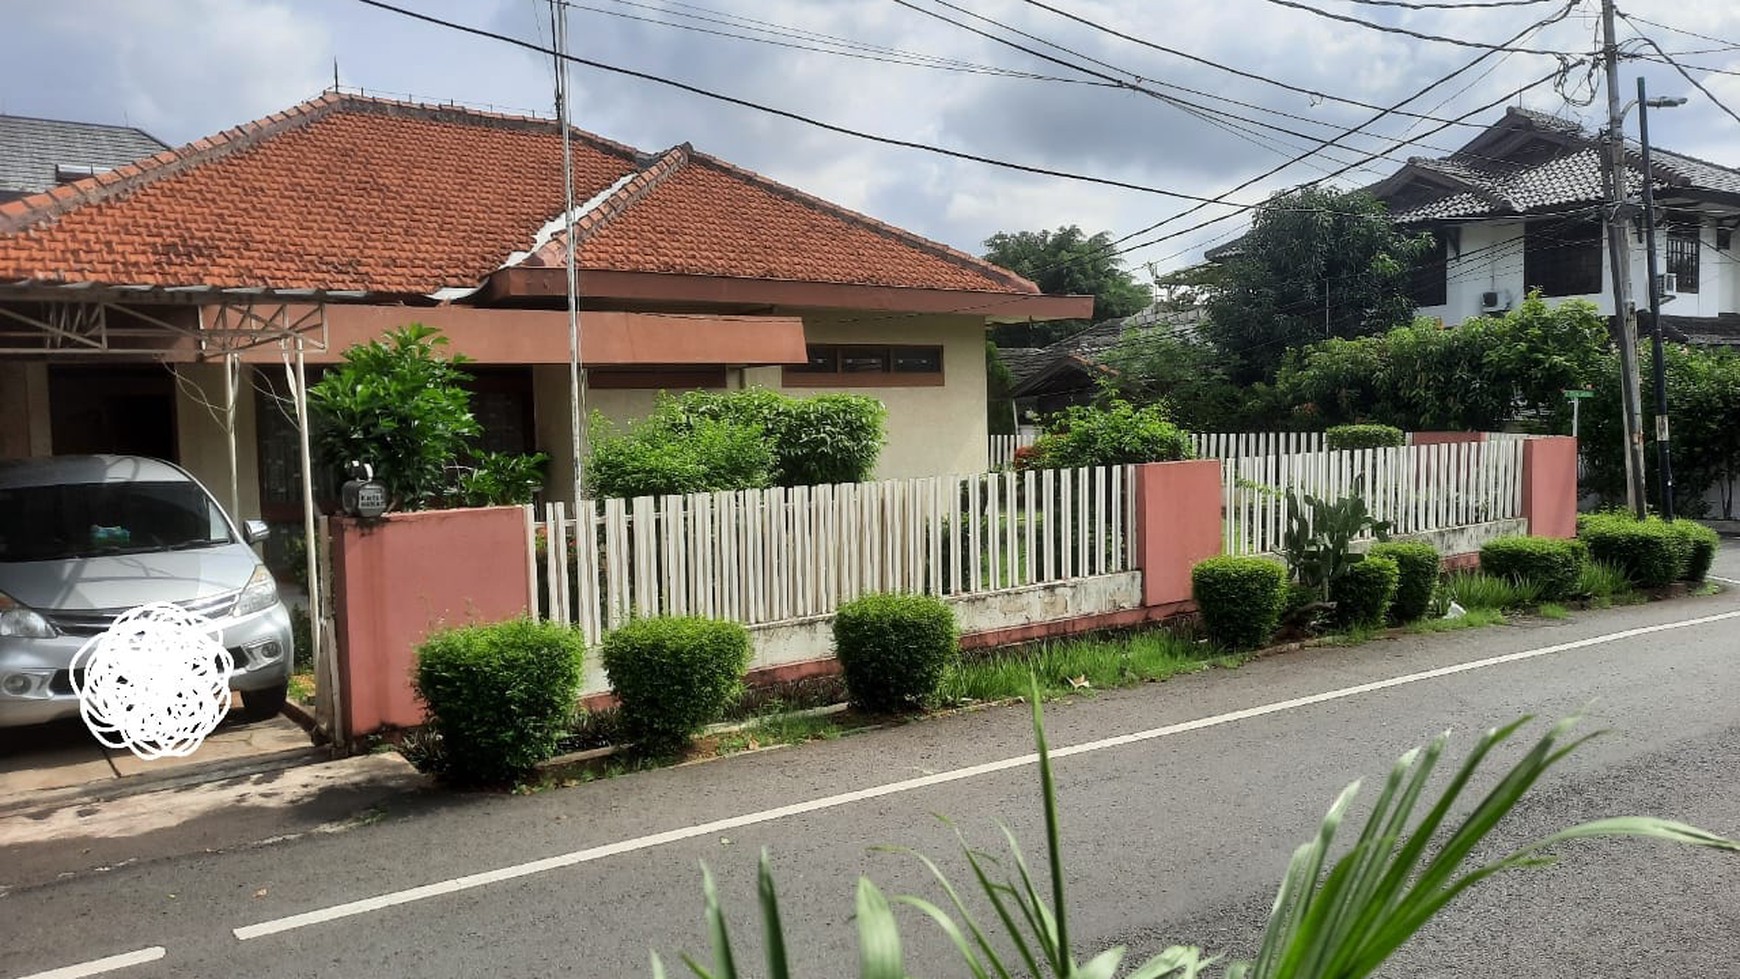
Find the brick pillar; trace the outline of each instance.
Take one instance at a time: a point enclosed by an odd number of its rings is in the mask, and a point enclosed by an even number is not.
[[[1569,437],[1530,438],[1524,442],[1522,465],[1522,514],[1528,523],[1528,532],[1535,536],[1569,538],[1576,536],[1577,498],[1577,440]]]
[[[1136,519],[1136,566],[1143,572],[1143,604],[1150,607],[1170,605],[1191,599],[1191,568],[1197,561],[1222,553],[1222,466],[1219,460],[1194,460],[1178,462],[1144,464],[1137,468],[1135,495]]]

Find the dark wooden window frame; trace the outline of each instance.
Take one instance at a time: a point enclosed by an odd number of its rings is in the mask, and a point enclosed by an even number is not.
[[[907,387],[940,386],[945,385],[945,368],[943,346],[934,344],[812,344],[808,345],[809,365],[802,367],[786,367],[783,372],[783,384],[787,387]],[[902,369],[899,362],[903,359],[934,361],[934,369]],[[872,369],[852,368],[854,362],[862,365],[877,364]]]
[[[1603,274],[1602,228],[1599,221],[1573,218],[1530,220],[1525,227],[1524,250],[1524,277],[1526,290],[1539,288],[1544,296],[1555,297],[1596,294],[1602,292]]]
[[[1409,295],[1416,305],[1423,308],[1446,305],[1448,301],[1448,266],[1450,251],[1449,236],[1444,230],[1431,231],[1435,245],[1410,271]]]
[[[1701,260],[1700,230],[1695,226],[1669,227],[1663,237],[1663,255],[1662,272],[1676,274],[1676,292],[1696,294],[1699,290],[1699,264]]]

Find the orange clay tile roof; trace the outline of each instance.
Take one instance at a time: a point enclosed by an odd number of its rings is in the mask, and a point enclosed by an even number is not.
[[[46,193],[0,205],[0,281],[77,282],[129,285],[345,290],[405,296],[479,285],[505,263],[561,264],[562,236],[538,241],[537,233],[561,216],[560,129],[547,120],[330,93],[268,118]],[[1035,284],[971,256],[807,195],[682,146],[655,157],[579,132],[573,142],[576,203],[588,201],[627,177],[627,182],[576,223],[581,268],[1024,294],[1038,293]]]

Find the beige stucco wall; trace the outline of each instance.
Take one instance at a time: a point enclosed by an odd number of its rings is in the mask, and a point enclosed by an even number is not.
[[[806,339],[811,343],[942,344],[945,383],[939,386],[841,388],[783,387],[781,367],[729,370],[726,385],[767,387],[795,397],[848,392],[875,398],[888,406],[887,443],[879,459],[876,476],[885,479],[985,471],[988,446],[984,360],[985,331],[982,320],[966,317],[862,313],[807,316],[805,320]],[[571,468],[568,369],[561,366],[533,367],[534,393],[538,447],[551,455],[548,499],[570,500]],[[588,391],[587,409],[620,427],[646,416],[655,405],[657,390],[595,390]]]
[[[259,472],[254,399],[249,372],[244,369],[236,394],[236,432],[238,501],[231,501],[228,440],[224,424],[225,385],[223,364],[194,364],[175,367],[179,379],[175,401],[179,463],[210,489],[237,522],[260,517]]]
[[[985,367],[985,329],[981,318],[860,313],[823,317],[805,317],[805,335],[810,343],[942,344],[945,384],[931,387],[817,388],[784,389],[787,394],[798,396],[826,393],[852,393],[876,398],[888,406],[887,443],[878,461],[876,477],[884,479],[985,471],[988,456],[987,387]],[[746,373],[770,376],[769,387],[778,387],[779,369]],[[750,383],[763,383],[757,376]]]
[[[48,455],[52,453],[47,367],[44,363],[0,362],[0,458],[20,458]]]

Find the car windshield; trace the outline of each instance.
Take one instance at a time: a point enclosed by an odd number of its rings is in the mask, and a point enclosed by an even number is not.
[[[215,546],[233,543],[232,531],[219,508],[201,488],[190,481],[161,481],[72,484],[0,488],[0,562],[25,562],[165,551]]]

